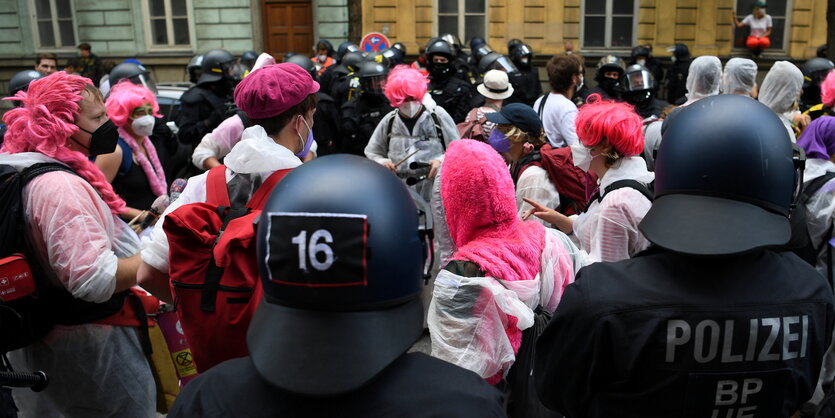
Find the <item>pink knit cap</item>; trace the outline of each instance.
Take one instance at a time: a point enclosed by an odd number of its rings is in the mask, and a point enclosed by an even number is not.
[[[309,95],[315,93],[319,90],[319,83],[313,80],[310,74],[299,66],[291,63],[281,63],[263,67],[253,72],[243,79],[237,86],[234,93],[234,100],[239,109],[243,110],[248,117],[255,119],[265,119],[279,115],[302,102]]]

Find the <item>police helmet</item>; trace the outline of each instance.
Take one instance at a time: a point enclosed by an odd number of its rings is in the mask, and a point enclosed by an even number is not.
[[[455,52],[456,53],[460,53],[461,49],[461,42],[459,37],[455,35],[448,33],[444,33],[446,34],[442,34],[440,38],[448,42]]]
[[[479,47],[483,45],[486,45],[486,41],[481,37],[472,37],[469,42],[470,50],[474,51]]]
[[[404,44],[400,42],[395,42],[391,47],[391,48],[396,49],[400,51],[404,57],[407,53],[407,49],[405,45]]]
[[[452,46],[446,41],[441,39],[437,39],[427,46],[425,53],[430,58],[435,55],[440,55],[445,57],[451,60],[454,56],[454,52]]]
[[[816,58],[809,59],[803,66],[802,70],[804,77],[804,82],[803,87],[809,87],[809,85],[813,83],[818,84],[823,81],[831,70],[835,69],[835,64],[831,61],[825,58],[814,57]]]
[[[400,50],[396,48],[391,47],[385,49],[381,51],[382,56],[389,62],[388,66],[393,67],[397,65],[403,64],[405,56]]]
[[[532,50],[529,45],[525,44],[520,44],[513,47],[510,51],[510,56],[513,62],[517,64],[530,65],[533,59],[534,54]],[[527,63],[522,61],[527,57]]]
[[[9,95],[12,96],[18,92],[23,90],[24,92],[28,87],[29,83],[34,80],[44,77],[43,73],[33,70],[25,70],[17,73],[9,79]]]
[[[342,65],[347,68],[350,72],[354,72],[358,70],[360,65],[364,61],[364,57],[362,53],[357,51],[353,51],[346,53],[341,62]]]
[[[316,67],[312,60],[304,55],[298,54],[294,54],[289,57],[285,55],[284,62],[296,64],[303,68],[306,71],[311,74],[315,81],[317,77]]]
[[[357,77],[362,78],[374,77],[379,76],[385,76],[388,72],[388,68],[384,65],[373,60],[369,60],[361,63],[357,72],[356,73]]]
[[[472,58],[476,63],[480,63],[481,59],[490,54],[495,52],[488,44],[484,44],[479,46],[472,51]]]
[[[657,154],[655,170],[655,201],[639,227],[650,242],[676,252],[692,255],[731,255],[744,253],[759,248],[786,244],[792,234],[788,218],[794,190],[795,170],[791,140],[780,119],[765,105],[746,97],[735,95],[717,95],[700,100],[683,109],[670,123]]]
[[[816,51],[816,57],[827,58],[828,54],[828,45],[826,44],[822,44],[824,45],[819,46]]]
[[[197,55],[192,57],[187,66],[187,71],[190,83],[196,83],[201,75],[201,71],[202,63],[204,56],[202,55]]]
[[[250,68],[253,66],[258,57],[258,55],[255,51],[249,50],[247,51],[246,51],[242,54],[240,59],[242,63]]]
[[[318,158],[293,170],[276,186],[262,212],[258,225],[257,256],[264,296],[254,315],[248,331],[247,341],[253,364],[261,376],[276,387],[307,395],[326,395],[344,393],[362,386],[409,349],[422,333],[423,309],[420,297],[429,234],[421,233],[417,208],[407,188],[397,177],[380,165],[364,158],[343,153]]]
[[[608,55],[601,58],[597,65],[598,70],[597,75],[595,78],[598,82],[606,72],[614,71],[618,72],[618,79],[622,78],[625,72],[625,65],[623,60],[613,55]]]
[[[624,71],[623,82],[626,91],[631,92],[647,90],[653,90],[655,81],[651,72],[643,66],[636,64],[630,66]]]
[[[231,78],[231,64],[235,61],[235,57],[229,52],[223,49],[214,49],[207,52],[204,56],[201,68],[202,73],[197,83],[198,85],[216,82],[226,78]]]
[[[517,38],[513,38],[507,42],[508,55],[512,55],[514,49],[519,46],[524,45],[523,41]]]
[[[649,58],[649,57],[651,53],[650,49],[646,46],[640,45],[642,46],[637,46],[632,49],[631,52],[631,58],[632,60],[636,60],[638,56],[643,56]]]
[[[680,60],[690,57],[690,52],[688,46],[682,43],[677,43],[673,46],[668,48],[667,51],[673,54],[673,56]]]
[[[155,94],[157,93],[157,88],[155,82],[146,68],[142,65],[129,62],[124,62],[117,65],[110,71],[109,80],[111,87],[114,86],[124,79],[128,79],[131,83],[144,86]]]
[[[334,58],[337,62],[341,62],[342,58],[349,52],[354,51],[359,51],[358,47],[349,41],[346,41],[341,43],[338,47]]]
[[[388,56],[382,51],[375,51],[368,54],[363,60],[379,63],[389,68],[391,65],[389,57],[392,56],[390,52]]]
[[[495,52],[491,52],[479,60],[479,73],[484,74],[491,69],[495,69],[503,71],[509,74],[517,73],[518,70],[511,60],[507,56]]]

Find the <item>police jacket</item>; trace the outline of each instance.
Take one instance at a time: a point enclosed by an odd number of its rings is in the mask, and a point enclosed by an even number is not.
[[[361,94],[343,105],[341,109],[341,116],[340,137],[343,138],[342,151],[365,157],[364,151],[367,144],[382,118],[393,110],[386,96],[375,96],[367,94]]]
[[[327,397],[311,397],[286,391],[271,385],[260,376],[249,357],[229,360],[210,369],[188,384],[179,395],[168,416],[172,418],[187,417],[367,417],[463,417],[484,418],[505,416],[501,393],[472,372],[424,354],[412,353],[401,356],[363,387],[348,393]]]
[[[537,68],[530,66],[526,68],[520,67],[520,72],[516,75],[511,77],[510,81],[514,88],[514,92],[509,98],[505,100],[505,104],[509,103],[518,102],[523,103],[532,107],[537,98],[541,96],[543,92]]]
[[[231,97],[227,97],[218,93],[214,90],[205,85],[200,85],[191,88],[181,96],[181,111],[178,117],[177,124],[179,129],[178,137],[181,142],[188,144],[198,144],[203,136],[216,128],[226,117],[227,102],[231,103]]]
[[[688,59],[674,62],[667,74],[666,83],[666,98],[668,102],[675,103],[686,95],[686,81],[689,71],[690,59]]]
[[[335,101],[332,97],[320,91],[316,93],[317,97],[316,110],[313,115],[314,123],[312,127],[318,148],[316,152],[317,156],[323,156],[340,152],[341,144],[342,141],[339,133],[340,119],[340,113]]]
[[[542,403],[571,417],[789,417],[812,395],[833,330],[833,294],[828,284],[813,268],[793,254],[764,250],[741,256],[722,258],[695,258],[652,249],[635,258],[615,263],[596,263],[581,269],[575,283],[567,288],[553,318],[538,341],[533,379]]]
[[[436,103],[449,113],[455,123],[460,123],[464,121],[467,114],[472,108],[472,101],[473,95],[472,86],[468,83],[456,77],[450,77],[443,80],[431,80],[429,87],[429,92]]]

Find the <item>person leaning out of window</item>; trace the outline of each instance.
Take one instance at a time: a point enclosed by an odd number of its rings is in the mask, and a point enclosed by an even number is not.
[[[750,33],[746,40],[746,47],[753,52],[754,56],[758,56],[762,51],[770,47],[771,43],[769,38],[772,32],[772,17],[766,13],[766,3],[761,1],[757,1],[751,14],[747,15],[742,21],[738,20],[736,12],[732,9],[732,17],[735,25],[738,29],[744,26],[750,26]]]

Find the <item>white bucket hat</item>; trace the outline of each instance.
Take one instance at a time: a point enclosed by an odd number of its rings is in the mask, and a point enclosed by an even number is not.
[[[496,70],[491,70],[484,74],[483,83],[478,85],[477,88],[478,92],[485,97],[496,100],[502,100],[511,96],[514,90],[513,87],[509,84],[508,75],[504,71]]]

